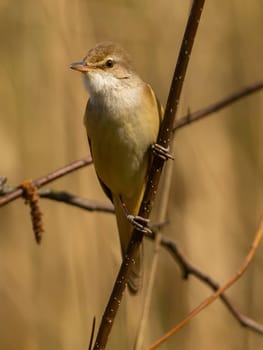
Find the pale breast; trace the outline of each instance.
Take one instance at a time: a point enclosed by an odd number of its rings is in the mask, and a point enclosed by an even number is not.
[[[93,101],[88,103],[85,118],[85,122],[87,129],[87,133],[90,138],[94,162],[97,174],[110,190],[114,193],[119,195],[124,194],[131,197],[140,190],[145,179],[149,161],[149,146],[156,141],[157,135],[159,128],[159,115],[157,105],[152,96],[152,92],[145,89],[138,91],[133,91],[133,95],[127,99],[119,94],[111,99],[109,105],[105,104],[100,109]],[[119,108],[115,108],[118,104]]]

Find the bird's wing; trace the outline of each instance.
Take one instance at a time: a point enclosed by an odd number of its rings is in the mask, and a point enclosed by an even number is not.
[[[159,118],[159,131],[161,126],[161,125],[164,115],[164,109],[162,105],[157,97],[155,93],[151,87],[150,84],[147,84],[147,87],[149,91],[152,96],[153,100],[157,101],[156,102]],[[153,155],[151,151],[150,154],[148,163],[148,167],[147,176],[149,171],[149,170],[151,167],[153,159]],[[156,143],[157,141],[158,133],[156,136]],[[146,178],[147,180],[147,177]]]
[[[159,116],[159,120],[160,126],[163,119],[164,113],[164,109],[156,95],[152,88],[151,88],[150,84],[147,84],[147,86],[149,90],[152,95],[152,97],[156,100]]]
[[[104,192],[109,199],[113,202],[113,197],[110,189],[105,185],[96,172],[97,177]],[[86,120],[87,109],[89,108],[90,103],[90,99],[88,99],[84,116],[84,124],[86,125],[86,129],[87,129]],[[87,135],[89,146],[91,154],[92,158],[93,157],[92,153],[92,149],[91,140],[89,136]]]
[[[107,197],[112,201],[110,202],[113,202],[113,198],[111,190],[105,185],[98,175],[96,171],[96,173],[97,177],[102,188]],[[92,148],[90,139],[88,136],[88,141],[90,149],[91,155],[92,157]]]

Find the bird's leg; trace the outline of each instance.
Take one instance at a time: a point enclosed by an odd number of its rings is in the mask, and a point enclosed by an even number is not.
[[[167,148],[156,143],[151,145],[151,149],[153,154],[161,158],[166,161],[169,159],[174,160],[173,156],[169,153],[169,148]]]
[[[135,216],[129,213],[129,212],[124,201],[122,199],[120,195],[119,198],[122,208],[127,219],[129,223],[131,223],[134,227],[135,228],[145,234],[150,234],[152,233],[151,229],[147,227],[149,222],[149,219],[144,218],[138,215]]]

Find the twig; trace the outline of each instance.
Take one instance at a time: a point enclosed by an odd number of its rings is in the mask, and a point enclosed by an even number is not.
[[[263,81],[258,81],[260,82],[255,83],[240,90],[225,98],[202,109],[193,113],[187,115],[175,121],[173,131],[180,129],[194,122],[204,118],[216,112],[241,99],[262,89],[263,87]],[[57,170],[63,174],[58,174],[54,171],[55,177],[50,177],[48,182],[37,185],[38,188],[56,179],[69,173],[91,164],[92,162],[90,157],[75,161],[69,165]],[[8,188],[8,191],[5,190],[5,186],[6,178],[1,176],[0,179],[0,195],[4,195],[0,200],[0,207],[22,196],[22,190],[18,188]],[[42,179],[41,178],[32,182],[34,183]]]
[[[207,298],[193,310],[189,313],[187,317],[178,324],[150,346],[146,350],[154,350],[167,340],[187,324],[196,316],[203,310],[213,302],[238,280],[244,273],[253,259],[255,255],[256,251],[263,236],[263,220],[261,220],[260,224],[254,238],[251,248],[237,272],[222,286],[217,289],[212,295]]]
[[[162,235],[161,241],[161,245],[170,252],[170,253],[180,266],[183,274],[183,278],[187,279],[191,274],[207,285],[216,292],[221,286],[212,278],[200,270],[198,269],[187,260],[183,253],[179,248],[177,244],[169,238]],[[245,315],[241,314],[225,294],[221,294],[219,297],[221,299],[232,314],[240,323],[242,326],[247,327],[252,330],[258,333],[263,334],[263,326]],[[147,236],[151,239],[156,238],[153,236]]]
[[[172,130],[178,106],[184,79],[199,22],[203,8],[204,0],[196,0],[193,3],[180,50],[178,59],[170,91],[163,121],[157,142],[160,146],[165,147],[169,146]],[[127,277],[135,260],[144,234],[138,230],[134,230],[126,253],[122,263],[111,295],[103,316],[94,346],[94,350],[105,349],[111,329],[121,301],[126,284]],[[165,160],[155,154],[152,166],[151,167],[143,200],[138,215],[144,218],[148,218],[154,201],[161,173]]]
[[[167,237],[161,234],[161,245],[170,252],[170,253],[180,266],[183,274],[183,278],[187,279],[190,274],[194,276],[216,291],[220,286],[214,279],[203,272],[190,263],[186,258],[183,253],[175,242]],[[55,191],[48,189],[38,190],[38,193],[41,198],[45,198],[57,201],[61,201],[67,204],[90,211],[94,211],[114,213],[113,205],[84,199],[63,191]],[[252,319],[243,314],[242,315],[225,294],[221,294],[220,298],[235,318],[239,321],[241,325],[250,329],[258,333],[263,334],[263,326]],[[150,229],[155,233],[146,236],[153,241],[156,239],[156,233],[170,222],[164,221],[150,227]],[[139,348],[139,340],[138,342],[138,350]]]
[[[114,208],[112,204],[110,203],[106,203],[97,201],[93,201],[82,198],[65,191],[57,191],[49,189],[42,189],[44,190],[39,190],[38,193],[41,198],[45,198],[60,202],[63,202],[69,205],[75,206],[82,209],[89,211],[93,211],[109,213],[115,213]]]
[[[81,159],[61,168],[45,176],[44,176],[32,181],[32,185],[33,185],[38,188],[42,187],[42,186],[47,184],[76,170],[84,167],[92,163],[92,161],[91,157],[87,157],[82,159]],[[18,187],[11,191],[0,199],[0,207],[22,196],[23,192],[23,189]]]
[[[214,290],[218,290],[220,286],[214,279],[198,269],[187,260],[183,253],[175,242],[167,237],[161,234],[161,245],[170,252],[170,253],[180,266],[183,274],[183,278],[187,279],[190,274],[194,276],[206,284]],[[114,213],[113,205],[84,199],[63,191],[55,191],[47,189],[37,191],[40,197],[62,202],[90,211],[94,211]],[[220,297],[233,316],[239,321],[241,325],[250,329],[258,333],[263,334],[263,326],[252,319],[243,314],[242,315],[225,294],[220,295]],[[150,227],[153,233],[146,237],[155,241],[157,232],[169,223],[168,221],[164,221]],[[138,350],[139,348],[139,340],[138,342]]]
[[[228,96],[223,99],[193,113],[187,115],[175,121],[173,132],[174,131],[181,128],[189,124],[199,120],[212,114],[239,100],[256,92],[263,88],[263,81],[259,81],[240,90]]]

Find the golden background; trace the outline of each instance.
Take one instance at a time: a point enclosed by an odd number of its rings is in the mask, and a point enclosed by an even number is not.
[[[1,105],[0,128],[0,174],[7,177],[10,185],[16,185],[28,178],[37,178],[88,154],[87,142],[82,120],[87,97],[80,75],[68,68],[71,62],[82,59],[90,47],[101,40],[112,40],[120,43],[132,54],[135,66],[143,78],[152,84],[162,103],[165,104],[182,34],[189,11],[190,1],[164,1],[106,0],[102,1],[28,0],[14,1],[0,0],[0,97]],[[98,325],[107,301],[120,263],[120,252],[114,217],[110,214],[90,213],[62,204],[42,199],[41,206],[44,216],[45,234],[41,246],[35,245],[28,209],[20,199],[0,209],[0,350],[47,349],[51,350],[88,349],[92,317],[96,316]],[[248,249],[263,210],[263,94],[258,93],[223,110],[212,117],[181,130],[176,133],[174,171],[168,217],[171,223],[164,233],[178,242],[190,261],[222,283],[236,271]],[[185,115],[189,109],[194,111],[262,78],[263,46],[263,13],[261,0],[207,1],[188,70],[178,117]],[[187,281],[182,280],[181,272],[167,252],[162,250],[154,288],[154,295],[144,340],[144,348],[179,321],[195,306],[211,293],[209,289],[192,277]],[[221,302],[217,301],[166,343],[160,349],[182,349],[245,350],[262,348],[263,337],[241,327]],[[252,265],[242,279],[227,293],[241,312],[263,323],[263,288],[262,271],[263,263],[261,246]],[[140,322],[143,294],[136,298],[125,296],[110,336],[108,349],[131,349]],[[98,184],[93,168],[85,168],[51,184],[47,187],[69,191],[90,199],[106,200]],[[148,240],[145,244],[145,290],[154,247]]]

